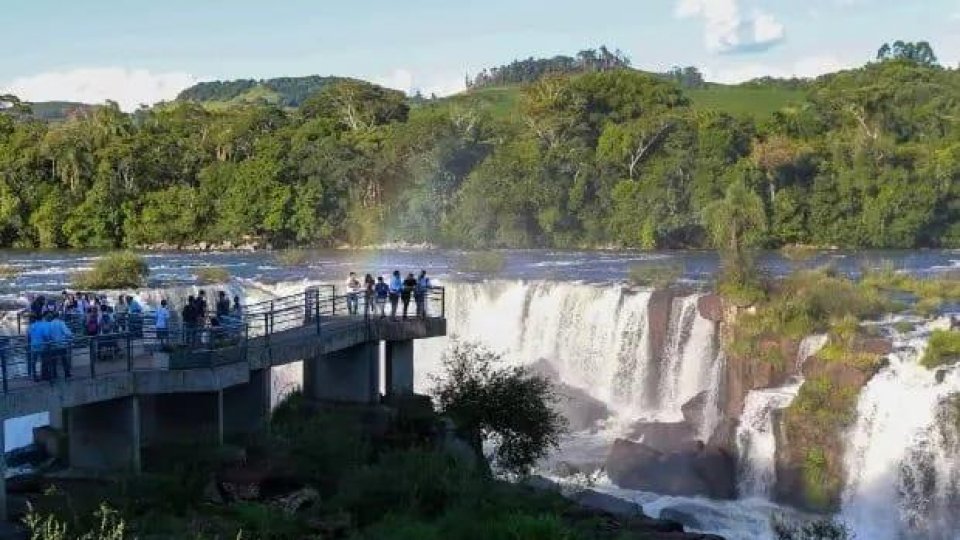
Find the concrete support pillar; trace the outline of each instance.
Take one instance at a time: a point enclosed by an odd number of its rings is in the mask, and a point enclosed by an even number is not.
[[[217,399],[217,415],[216,419],[217,427],[217,444],[221,446],[225,443],[224,430],[224,392],[222,389],[216,393]]]
[[[379,401],[379,343],[373,342],[359,345],[339,351],[304,360],[304,392],[307,397],[320,401],[369,404]]]
[[[141,424],[139,401],[135,398],[121,398],[113,400],[75,407],[69,409],[68,424],[68,449],[69,462],[72,467],[84,469],[115,471],[119,470],[138,471],[140,464]]]
[[[59,430],[63,430],[67,424],[65,424],[64,409],[62,408],[52,409],[48,414],[49,416],[49,425],[53,428]]]
[[[5,421],[0,419],[0,522],[5,522],[8,518],[7,497],[5,475],[6,471],[5,448]]]
[[[385,357],[385,387],[387,395],[413,394],[414,389],[414,340],[386,342]]]
[[[250,372],[250,379],[248,383],[227,388],[223,390],[222,406],[223,430],[227,435],[236,434],[246,434],[256,432],[266,427],[270,411],[270,368]]]

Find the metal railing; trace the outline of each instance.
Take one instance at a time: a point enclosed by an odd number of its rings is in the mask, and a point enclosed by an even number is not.
[[[378,298],[363,291],[340,294],[335,286],[311,287],[300,293],[244,306],[240,313],[211,318],[192,325],[175,318],[165,328],[157,329],[154,313],[116,315],[112,332],[86,336],[85,316],[69,314],[61,317],[74,334],[67,342],[31,344],[27,336],[30,324],[18,322],[18,336],[0,336],[0,371],[3,392],[38,384],[52,384],[66,378],[89,378],[129,371],[190,369],[219,366],[247,361],[250,342],[259,339],[268,346],[281,335],[296,339],[314,339],[325,333],[384,320],[400,322],[425,318],[445,318],[445,288],[433,287],[419,293]],[[22,321],[29,321],[27,312]]]

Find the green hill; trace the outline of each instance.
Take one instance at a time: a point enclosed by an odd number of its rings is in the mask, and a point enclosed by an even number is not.
[[[768,117],[789,104],[804,100],[805,90],[784,87],[773,82],[768,84],[755,82],[738,85],[709,84],[702,88],[684,90],[685,95],[689,97],[695,108],[706,110],[715,110],[735,116],[752,116],[758,118]],[[505,118],[516,114],[524,86],[520,85],[499,86],[491,86],[475,89],[437,100],[425,102],[440,106],[476,107],[489,111],[495,118]]]
[[[756,83],[747,83],[740,85],[722,85],[712,84],[700,89],[691,89],[685,90],[685,94],[690,98],[696,108],[707,110],[716,110],[736,116],[750,115],[759,118],[768,116],[794,102],[801,101],[805,94],[805,90],[786,88],[776,84],[764,85]]]
[[[41,120],[54,122],[65,120],[73,114],[94,108],[96,105],[75,102],[63,101],[48,101],[46,102],[35,102],[29,103],[30,108],[34,117]]]
[[[297,107],[310,95],[331,84],[349,79],[340,77],[312,75],[303,77],[287,77],[257,80],[253,79],[243,79],[228,81],[212,81],[199,83],[182,91],[176,98],[180,101],[190,101],[209,104],[251,103],[266,102],[285,107]]]

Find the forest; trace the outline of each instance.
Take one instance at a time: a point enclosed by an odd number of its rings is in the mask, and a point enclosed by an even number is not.
[[[238,102],[218,107],[186,98],[125,114],[113,103],[80,110],[61,123],[39,120],[12,95],[0,98],[0,247],[97,248],[261,239],[273,246],[357,246],[400,241],[470,248],[503,247],[557,247],[692,248],[710,246],[703,212],[738,181],[762,197],[766,220],[749,234],[752,245],[771,248],[790,244],[875,248],[960,247],[960,71],[939,67],[931,51],[903,43],[882,48],[875,63],[808,81],[776,82],[800,91],[798,99],[770,114],[731,114],[719,108],[696,106],[678,81],[617,65],[571,73],[540,73],[528,83],[504,88],[477,88],[449,99],[410,100],[405,94],[357,80],[328,80],[296,106],[264,101]],[[510,92],[499,110],[482,99],[485,91]],[[234,92],[215,84],[204,92]]]

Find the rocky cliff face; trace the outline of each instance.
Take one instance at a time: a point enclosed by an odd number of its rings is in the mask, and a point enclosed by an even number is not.
[[[775,499],[779,502],[813,512],[835,511],[839,509],[846,472],[844,468],[844,432],[855,420],[857,399],[862,389],[882,366],[878,359],[890,352],[891,342],[881,339],[860,339],[854,343],[851,355],[862,359],[871,358],[876,361],[852,362],[816,355],[805,362],[803,368],[805,382],[792,406],[778,414],[775,421],[776,454],[775,459],[776,472]]]

